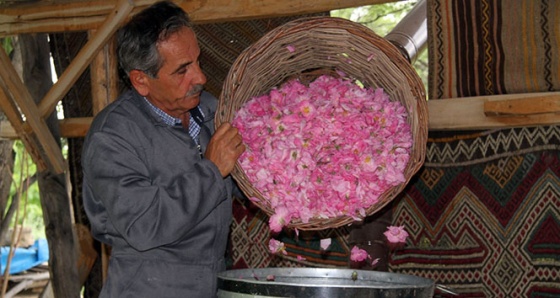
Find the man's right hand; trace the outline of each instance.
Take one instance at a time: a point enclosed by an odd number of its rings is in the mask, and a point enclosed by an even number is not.
[[[208,144],[204,156],[215,164],[218,168],[223,177],[225,177],[231,173],[239,156],[245,151],[245,145],[243,144],[241,135],[239,135],[237,128],[233,127],[228,123],[223,123],[215,132]]]

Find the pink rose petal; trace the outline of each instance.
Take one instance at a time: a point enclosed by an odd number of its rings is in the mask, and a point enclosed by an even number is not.
[[[384,234],[387,238],[387,240],[391,243],[397,244],[398,243],[405,243],[407,238],[410,235],[404,230],[404,226],[389,226],[387,230]]]
[[[281,253],[286,254],[285,249],[285,244],[282,242],[275,239],[270,239],[269,244],[269,251],[273,254]]]
[[[250,198],[253,202],[261,203],[274,211],[269,220],[270,230],[277,233],[294,221],[306,223],[315,218],[333,218],[341,216],[349,216],[358,221],[366,216],[366,210],[378,202],[380,195],[390,188],[405,181],[404,172],[408,162],[413,140],[410,126],[407,122],[407,110],[398,102],[392,102],[384,90],[363,88],[352,82],[346,74],[339,70],[340,78],[321,76],[307,86],[296,80],[289,81],[265,94],[251,98],[237,112],[231,124],[239,130],[247,149],[239,158],[239,163],[251,184],[263,195],[264,199]]]
[[[367,258],[371,258],[367,252],[363,249],[358,248],[360,247],[354,246],[351,250],[351,254],[350,259],[355,262],[360,262],[366,260]]]
[[[320,245],[321,249],[326,251],[331,244],[332,240],[331,238],[327,238],[325,239],[321,239],[320,241]]]

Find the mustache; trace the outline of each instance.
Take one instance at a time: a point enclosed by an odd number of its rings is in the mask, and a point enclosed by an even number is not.
[[[195,95],[203,91],[204,87],[203,85],[199,84],[195,85],[194,85],[192,89],[188,91],[185,97],[190,97]]]

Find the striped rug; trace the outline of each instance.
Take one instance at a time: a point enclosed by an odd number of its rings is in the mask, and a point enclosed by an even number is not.
[[[425,165],[394,207],[394,224],[404,225],[411,235],[407,246],[391,254],[390,271],[428,277],[454,288],[464,297],[560,297],[560,126],[540,126],[475,132],[430,132]],[[430,62],[429,94],[431,100],[488,95],[560,91],[560,1],[507,0],[428,0],[429,57]]]

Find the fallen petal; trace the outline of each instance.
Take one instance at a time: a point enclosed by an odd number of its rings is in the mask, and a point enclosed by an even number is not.
[[[327,250],[330,245],[331,245],[332,241],[331,237],[326,239],[321,239],[320,242],[320,246],[322,250]]]

